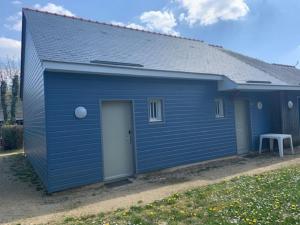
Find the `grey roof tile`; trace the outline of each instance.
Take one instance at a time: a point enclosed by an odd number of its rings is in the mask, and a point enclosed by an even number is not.
[[[269,69],[265,70],[254,61],[220,49],[200,41],[148,32],[115,26],[81,19],[62,16],[28,9],[23,9],[27,22],[27,27],[31,33],[34,42],[39,56],[43,60],[51,60],[64,62],[81,63],[88,63],[92,60],[110,61],[141,64],[147,69],[186,72],[223,75],[237,83],[243,84],[250,80],[263,81],[268,80],[274,85],[289,85],[291,82],[281,78],[282,75],[277,76],[281,70],[277,68],[275,73],[270,73]],[[272,67],[279,67],[268,64]]]
[[[260,70],[265,72],[287,84],[288,85],[299,85],[300,83],[300,70],[293,66],[288,65],[276,64],[272,64],[253,58],[234,52],[227,50],[223,49],[221,50],[232,56],[237,58],[237,59],[246,63]]]

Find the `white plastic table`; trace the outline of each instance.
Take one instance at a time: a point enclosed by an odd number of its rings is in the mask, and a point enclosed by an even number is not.
[[[292,140],[292,136],[288,134],[262,134],[264,135],[260,135],[260,141],[259,150],[259,154],[261,154],[262,149],[262,145],[263,139],[269,139],[270,141],[270,150],[273,151],[274,142],[275,138],[278,142],[279,151],[280,157],[283,157],[283,140],[285,139],[289,139],[290,141],[290,145],[293,155],[294,153],[293,143]]]

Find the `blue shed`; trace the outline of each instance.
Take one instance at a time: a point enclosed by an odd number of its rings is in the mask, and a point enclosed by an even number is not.
[[[300,139],[299,130],[299,121],[300,71],[292,66],[270,64],[215,46],[196,40],[138,30],[76,18],[57,15],[24,8],[23,13],[21,79],[21,96],[23,100],[24,116],[24,146],[26,155],[49,192],[53,192],[97,182],[105,182],[165,168],[238,154],[244,154],[257,148],[259,135],[267,132],[291,133],[295,140]],[[294,107],[288,108],[288,101],[293,102]]]

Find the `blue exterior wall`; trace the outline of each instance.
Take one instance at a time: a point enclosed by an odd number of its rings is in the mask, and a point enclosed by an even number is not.
[[[46,187],[48,185],[47,180],[47,154],[46,143],[45,120],[45,110],[44,87],[43,69],[41,63],[39,59],[29,32],[28,30],[24,35],[23,42],[25,37],[25,53],[23,84],[23,104],[24,126],[24,148],[26,155],[35,169],[35,170]]]
[[[294,143],[296,145],[300,143],[300,131],[299,126],[300,122],[299,117],[299,103],[300,91],[278,91],[276,92],[263,92],[247,93],[243,94],[251,101],[250,111],[251,119],[252,145],[255,150],[259,149],[258,148],[259,142],[259,135],[265,133],[279,133],[292,134]],[[262,101],[264,106],[262,110],[258,110],[256,105],[257,101]],[[288,101],[292,101],[295,106],[291,109],[288,108]],[[264,143],[264,148],[268,147],[267,143]]]
[[[258,151],[259,145],[259,135],[266,133],[281,133],[281,120],[280,107],[279,92],[242,92],[238,97],[248,100],[249,104],[249,108],[250,132],[251,149],[254,151]],[[263,106],[261,110],[257,108],[257,102],[262,102]],[[268,147],[266,142],[264,144],[264,148]]]
[[[298,145],[300,142],[300,135],[299,122],[300,124],[299,115],[299,111],[300,107],[299,103],[300,93],[299,91],[288,91],[286,92],[281,92],[280,95],[281,103],[282,123],[282,129],[283,133],[292,134],[294,142],[295,141]],[[292,101],[294,105],[295,106],[291,109],[288,108],[288,101]]]
[[[76,74],[48,73],[44,74],[45,80],[47,138],[48,158],[48,191],[52,192],[83,185],[103,181],[102,164],[100,106],[102,100],[132,100],[135,125],[135,133],[136,173],[141,173],[236,154],[236,142],[234,112],[234,102],[235,98],[241,98],[249,101],[249,121],[251,146],[251,150],[258,150],[259,135],[264,133],[277,132],[282,132],[282,104],[278,99],[282,98],[283,94],[279,92],[243,92],[236,94],[217,91],[217,83],[212,81],[137,78]],[[164,103],[164,122],[154,124],[148,123],[148,102],[150,98],[162,98]],[[225,118],[215,118],[214,98],[222,97],[225,102]],[[83,106],[87,108],[88,116],[82,120],[75,119],[74,110],[77,106]],[[256,105],[258,101],[263,102],[263,109],[259,110]],[[294,92],[288,96],[294,96]]]
[[[270,101],[270,97],[268,93],[253,93],[249,95],[250,103],[250,110],[251,132],[251,137],[252,149],[254,150],[258,150],[259,146],[259,136],[264,133],[272,133],[272,117],[271,119],[272,111],[272,104]],[[263,106],[264,107],[260,110],[258,109],[257,104],[258,101],[262,102]]]
[[[225,95],[217,92],[217,82],[185,80],[134,78],[72,74],[56,74],[45,73],[45,80],[47,123],[48,171],[48,191],[51,192],[95,182],[102,181],[102,165],[100,111],[100,100],[132,100],[134,105],[136,166],[136,172],[141,173],[174,166],[190,163],[236,154],[235,126],[233,101]],[[152,124],[148,122],[148,99],[154,97],[162,98],[164,102],[164,123]],[[214,99],[219,96],[225,96],[225,118],[217,119],[215,113]],[[75,119],[74,110],[77,106],[83,106],[87,108],[88,116],[82,120]]]

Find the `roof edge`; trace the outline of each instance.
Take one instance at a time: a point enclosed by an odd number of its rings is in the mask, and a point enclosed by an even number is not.
[[[22,22],[21,39],[21,57],[20,80],[20,94],[19,92],[20,99],[23,99],[23,89],[24,69],[24,64],[25,52],[25,48],[26,38],[25,40],[26,34],[26,19],[23,10],[22,11]]]
[[[286,91],[290,90],[292,91],[299,90],[300,92],[300,85],[284,85],[264,84],[258,84],[244,83],[246,84],[240,83],[236,83],[228,78],[226,77],[225,76],[223,80],[218,82],[218,90],[221,91],[234,91],[238,90],[243,91]]]
[[[105,75],[113,75],[137,77],[141,77],[164,78],[177,78],[186,79],[209,80],[213,80],[218,81],[223,80],[223,75],[211,74],[205,74],[186,72],[172,71],[158,70],[142,68],[134,68],[122,66],[105,65],[97,64],[89,64],[79,63],[65,62],[46,60],[42,60],[43,67],[45,68],[45,71],[57,72],[80,73],[98,74]]]
[[[300,87],[298,86],[280,85],[256,85],[242,84],[238,84],[236,85],[235,85],[230,88],[220,88],[219,86],[219,91],[257,91],[300,91]]]
[[[300,86],[292,85],[276,85],[254,84],[238,84],[237,87],[238,90],[272,90],[284,91],[293,90],[300,90]]]
[[[208,80],[213,81],[218,81],[218,91],[232,91],[236,90],[247,91],[265,91],[300,90],[300,86],[292,85],[283,85],[261,84],[246,84],[236,83],[228,78],[224,75],[210,74],[192,73],[188,72],[170,71],[149,69],[141,68],[132,68],[124,66],[105,65],[97,64],[77,63],[69,62],[65,62],[46,60],[42,60],[44,71],[54,72],[73,73],[78,74],[82,73],[104,75],[109,75],[131,77],[145,77],[158,78],[181,79]]]

